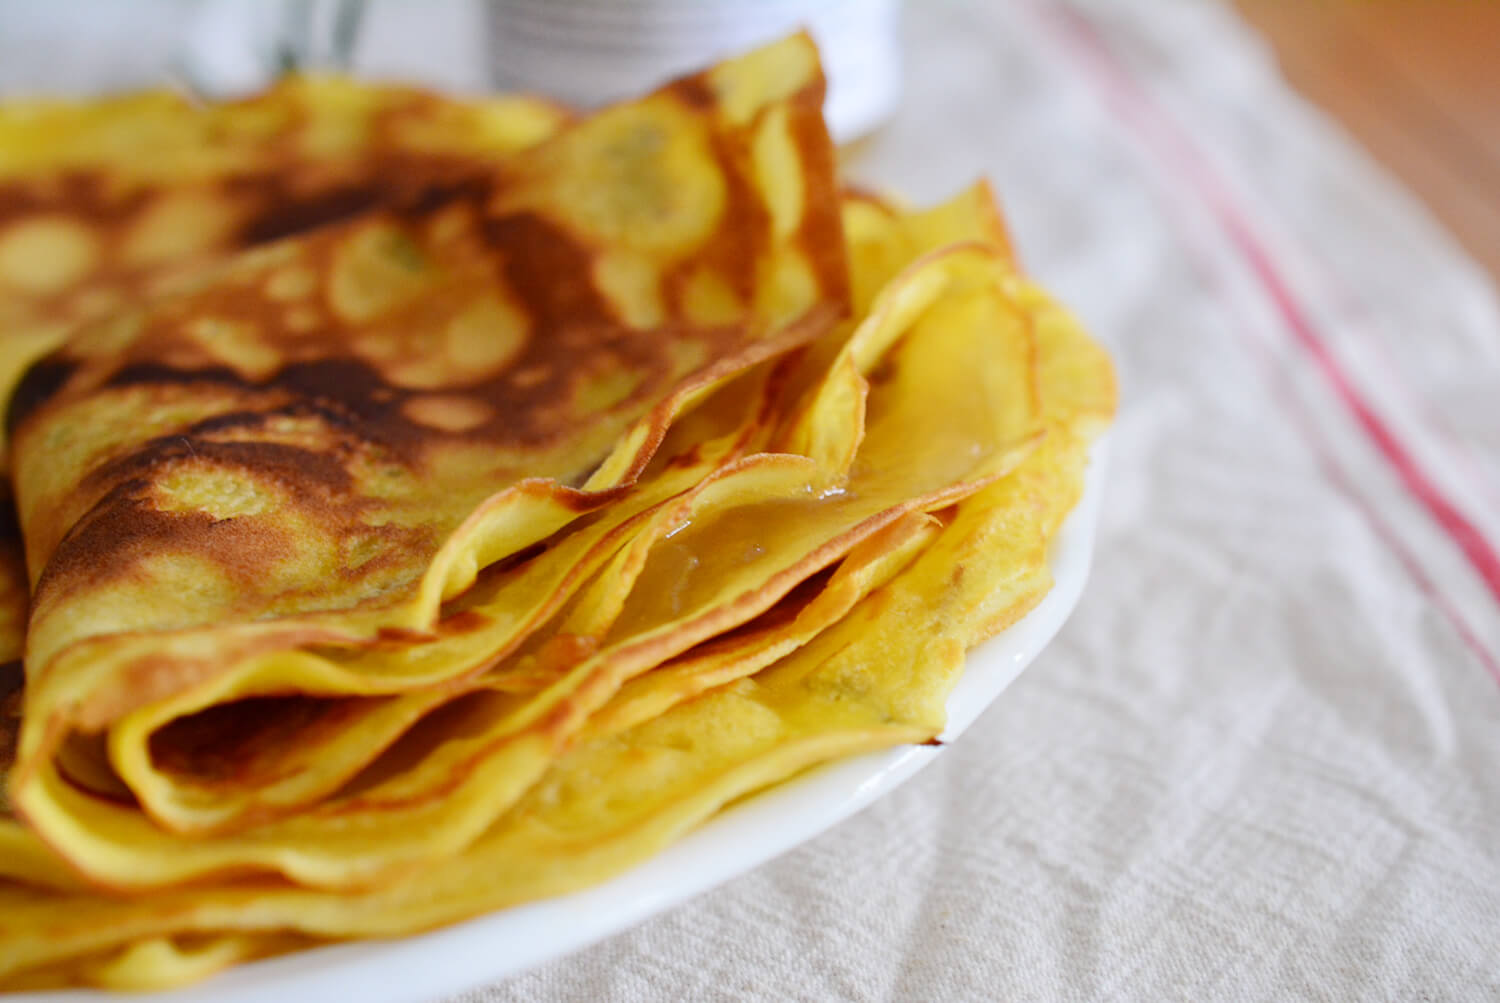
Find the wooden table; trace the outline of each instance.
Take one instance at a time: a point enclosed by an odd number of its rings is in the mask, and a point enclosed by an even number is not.
[[[1420,197],[1491,274],[1500,282],[1500,0],[1236,0],[1243,15],[1269,38],[1291,83],[1332,115]]]

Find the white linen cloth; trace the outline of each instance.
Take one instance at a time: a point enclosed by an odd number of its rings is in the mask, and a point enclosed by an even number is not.
[[[926,0],[908,5],[906,91],[900,114],[852,163],[860,179],[930,202],[985,174],[1005,200],[1024,262],[1113,348],[1122,389],[1093,578],[1073,619],[1019,681],[937,762],[892,796],[799,850],[615,938],[456,1000],[485,1003],[515,1000],[1460,999],[1500,998],[1500,316],[1493,286],[1404,193],[1282,84],[1267,51],[1227,9],[1201,0]],[[474,11],[439,18],[428,5],[382,5],[361,42],[359,64],[470,86],[484,79]],[[0,85],[95,87],[134,79],[178,19],[136,7],[133,46],[60,49],[14,27],[0,43]],[[123,15],[96,3],[100,23]]]

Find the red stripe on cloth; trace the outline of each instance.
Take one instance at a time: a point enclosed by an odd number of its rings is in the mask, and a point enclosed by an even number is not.
[[[1410,549],[1405,546],[1394,529],[1363,496],[1359,494],[1334,462],[1328,449],[1321,448],[1323,464],[1330,477],[1344,492],[1370,525],[1373,531],[1391,551],[1420,589],[1434,604],[1442,615],[1451,623],[1463,642],[1485,667],[1496,683],[1500,685],[1500,661],[1488,650],[1463,616],[1422,567]]]
[[[1033,10],[1057,30],[1081,63],[1104,84],[1104,99],[1156,141],[1151,146],[1169,155],[1170,162],[1203,197],[1269,296],[1287,328],[1311,356],[1325,379],[1410,492],[1456,544],[1500,604],[1500,554],[1490,539],[1442,491],[1348,377],[1248,220],[1211,165],[1194,147],[1112,52],[1089,20],[1063,4],[1031,4]],[[1473,636],[1466,624],[1462,633]],[[1486,655],[1487,664],[1494,664],[1494,658]]]
[[[1114,88],[1105,93],[1122,112],[1159,138],[1182,173],[1205,198],[1234,245],[1268,293],[1289,330],[1308,351],[1331,386],[1413,494],[1459,546],[1496,598],[1500,601],[1500,554],[1486,536],[1445,496],[1345,374],[1312,320],[1274,263],[1273,258],[1210,165],[1191,145],[1109,50],[1090,23],[1064,5],[1042,11],[1047,18],[1064,29],[1076,52],[1085,57],[1088,65]]]
[[[1064,5],[1046,11],[1076,44],[1073,50],[1086,57],[1088,64],[1114,87],[1107,95],[1118,99],[1120,109],[1159,138],[1183,175],[1206,198],[1231,240],[1267,292],[1288,329],[1309,353],[1332,388],[1400,477],[1406,487],[1454,541],[1500,603],[1500,554],[1486,536],[1445,496],[1348,377],[1241,210],[1211,166],[1163,113],[1102,41],[1093,25]]]
[[[1475,461],[1472,453],[1455,433],[1443,414],[1434,407],[1428,398],[1415,392],[1401,377],[1401,369],[1382,339],[1372,338],[1365,343],[1371,359],[1379,366],[1382,378],[1419,420],[1443,445],[1452,461],[1461,468],[1470,484],[1492,509],[1500,510],[1500,492],[1493,477]],[[1317,268],[1320,283],[1331,290],[1341,310],[1358,318],[1368,317],[1369,309],[1342,284],[1341,278],[1318,259],[1311,259],[1309,265]]]
[[[1398,474],[1405,485],[1460,548],[1496,598],[1500,601],[1500,555],[1481,531],[1446,498],[1388,426],[1371,408],[1351,383],[1274,267],[1267,251],[1246,229],[1242,217],[1227,216],[1225,222],[1235,242],[1267,289],[1287,325],[1310,353],[1335,391]]]
[[[1500,683],[1500,660],[1485,646],[1457,607],[1432,579],[1392,525],[1356,487],[1339,463],[1336,452],[1326,440],[1317,421],[1290,387],[1273,378],[1267,383],[1270,390],[1278,399],[1309,445],[1321,468],[1332,483],[1347,498],[1375,535],[1392,554],[1421,592],[1452,625],[1461,640],[1488,671],[1496,683]],[[1241,326],[1244,341],[1268,374],[1276,374],[1276,362],[1265,342]]]

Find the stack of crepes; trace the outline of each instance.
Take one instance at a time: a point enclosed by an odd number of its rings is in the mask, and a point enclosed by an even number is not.
[[[730,801],[826,759],[936,737],[967,648],[1022,616],[1048,589],[1047,545],[1080,492],[1089,442],[1114,411],[1113,373],[1102,350],[1014,267],[999,215],[984,185],[926,212],[839,190],[816,49],[798,35],[582,119],[521,98],[468,103],[345,82],[292,82],[242,104],[202,107],[155,95],[88,105],[31,104],[0,110],[0,322],[17,381],[7,416],[8,465],[25,557],[7,594],[14,655],[0,750],[9,804],[0,803],[0,986],[157,987],[188,981],[235,962],[332,940],[400,935],[601,881],[652,855]]]

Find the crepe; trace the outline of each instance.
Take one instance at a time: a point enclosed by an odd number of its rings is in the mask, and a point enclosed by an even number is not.
[[[295,714],[305,720],[298,730],[278,729],[274,741],[258,741],[253,770],[241,759],[232,786],[216,775],[194,777],[182,766],[225,758],[225,716],[202,714],[203,710],[277,686],[244,673],[233,684],[190,691],[131,716],[114,727],[114,766],[153,816],[177,831],[224,831],[246,818],[266,819],[331,791],[381,751],[424,712],[452,695],[435,689],[415,699],[315,707],[299,702]],[[674,428],[660,455],[672,457],[691,450],[692,462],[674,463],[667,476],[652,477],[581,530],[573,531],[520,569],[464,597],[461,611],[470,618],[482,612],[487,625],[466,629],[461,642],[424,647],[419,662],[439,679],[480,650],[496,660],[507,653],[596,570],[626,533],[636,532],[636,549],[651,543],[634,526],[657,505],[696,484],[724,460],[748,448],[756,432],[769,436],[752,403],[768,387],[745,380],[738,384],[740,400],[732,394],[698,410]],[[851,270],[856,289],[888,281],[898,269],[925,252],[957,241],[975,240],[1006,249],[1004,229],[987,186],[981,184],[946,203],[925,211],[900,212],[868,196],[850,194],[842,206],[849,253],[859,261]],[[206,756],[202,742],[177,752],[177,770],[158,769],[154,761],[173,746],[162,729],[203,734],[219,755]],[[821,349],[838,351],[848,339],[848,327],[833,332],[795,368],[813,371],[831,361]],[[488,685],[540,688],[541,675],[514,665]],[[605,576],[612,600],[593,598],[596,607],[618,601],[630,589],[624,575]],[[581,633],[588,633],[575,616],[564,632],[567,650],[578,650]],[[371,659],[364,658],[365,679],[344,679],[346,690],[369,692]],[[406,683],[417,681],[417,658],[408,650],[401,655]],[[845,424],[843,434],[851,445],[859,433]],[[733,430],[727,426],[740,418],[750,419]],[[657,517],[656,526],[665,530],[670,521]]]
[[[34,100],[0,105],[0,344],[0,400],[7,397],[23,369],[78,323],[110,313],[227,253],[349,216],[394,198],[412,198],[470,175],[491,158],[506,156],[550,136],[569,116],[563,108],[536,99],[512,97],[465,102],[406,87],[369,85],[338,78],[287,77],[263,94],[228,104],[201,104],[167,91],[85,102]]]
[[[429,710],[473,687],[476,667],[503,662],[536,662],[540,653],[518,653],[529,636],[551,618],[566,620],[548,649],[556,655],[581,650],[583,634],[603,626],[630,584],[619,576],[594,577],[625,545],[638,550],[671,527],[673,515],[711,472],[745,450],[756,434],[770,384],[759,369],[691,413],[669,433],[657,459],[671,457],[604,510],[586,517],[536,555],[483,580],[448,607],[430,643],[385,645],[352,658],[333,651],[269,656],[239,671],[133,712],[111,727],[112,766],[152,816],[180,832],[223,832],[283,815],[340,787]],[[325,698],[276,697],[290,685]],[[527,672],[508,667],[502,677],[514,680]],[[401,700],[390,694],[400,689],[413,692]]]
[[[463,102],[407,87],[369,85],[336,78],[287,77],[263,94],[230,104],[204,105],[166,91],[84,102],[34,100],[0,104],[0,400],[7,400],[22,371],[78,324],[111,314],[245,247],[346,217],[373,205],[440,189],[550,135],[571,117],[564,108],[537,99],[510,96]],[[0,509],[0,663],[20,660],[28,596],[20,533],[7,483]],[[0,764],[0,783],[7,773],[8,759]]]
[[[249,671],[215,688],[200,687],[126,717],[111,730],[113,767],[156,820],[179,832],[230,831],[248,819],[265,821],[333,791],[383,750],[424,713],[465,689],[433,688],[405,700],[297,701],[270,732],[245,732],[246,704],[242,701],[233,717],[205,710],[286,686],[276,669],[271,667],[260,677]],[[644,554],[658,535],[673,530],[674,512],[651,510],[670,497],[679,508],[723,460],[748,447],[754,421],[719,440],[701,419],[715,407],[698,410],[699,423],[673,431],[682,444],[663,447],[666,457],[690,448],[693,462],[673,464],[667,475],[648,480],[586,527],[569,535],[515,572],[464,597],[461,612],[469,619],[462,636],[399,655],[404,682],[414,685],[420,667],[430,681],[453,677],[456,666],[473,664],[476,652],[498,662],[609,557],[626,533],[633,533],[632,553]],[[930,249],[961,239],[991,240],[998,232],[988,190],[980,186],[936,209],[899,216],[885,209],[876,226],[860,223],[865,200],[850,198],[844,204],[851,253],[860,254],[868,244],[895,245],[906,263]],[[575,610],[560,639],[548,640],[552,653],[575,653],[596,642],[638,572],[605,574],[600,580],[609,596],[592,595],[591,630]],[[487,685],[513,690],[522,684],[536,690],[556,676],[527,670],[525,652]],[[857,409],[840,422],[827,407],[819,426],[853,448],[861,434]],[[379,692],[370,677],[382,663],[367,656],[359,661],[364,677],[339,680],[346,692]],[[850,456],[846,453],[818,465],[824,479],[843,478]],[[304,664],[306,671],[316,669],[331,689],[337,666]],[[753,413],[746,402],[717,407],[732,415]],[[839,387],[861,378],[854,369],[840,371]],[[214,765],[235,760],[232,782]],[[934,230],[932,220],[946,213],[954,224]],[[224,734],[232,722],[243,739],[233,743]],[[866,279],[874,266],[854,268],[855,280]],[[266,716],[271,710],[261,702],[255,712]],[[829,337],[848,341],[848,329]]]
[[[411,88],[372,85],[334,78],[287,77],[262,95],[229,104],[203,105],[166,92],[87,102],[33,101],[0,105],[0,398],[6,400],[24,367],[80,323],[109,314],[174,284],[239,249],[349,216],[373,205],[440,189],[554,133],[571,115],[558,105],[522,96],[459,101]],[[0,715],[0,788],[6,784],[18,729],[23,635],[29,597],[20,531],[7,483],[0,516],[0,696],[16,716]],[[9,800],[0,789],[0,854],[13,870],[64,880],[56,865],[36,852],[35,841],[9,823]]]
[[[7,697],[20,686],[22,676],[20,662],[23,652],[26,608],[29,600],[24,556],[14,504],[7,491],[0,487],[0,699]]]
[[[34,958],[101,952],[130,939],[208,936],[284,935],[289,929],[315,938],[394,935],[424,928],[472,913],[592,884],[653,853],[725,803],[825,758],[931,738],[942,729],[944,698],[957,676],[965,649],[1017,618],[1047,591],[1046,546],[1078,494],[1088,441],[1113,411],[1113,382],[1106,357],[1050,301],[1007,269],[998,269],[995,288],[1028,319],[1037,350],[1040,416],[1049,434],[1013,471],[937,516],[910,516],[855,553],[825,583],[809,582],[815,596],[827,596],[870,556],[887,564],[854,590],[851,609],[807,637],[796,637],[767,670],[724,673],[726,651],[753,647],[745,638],[779,636],[819,599],[788,595],[792,609],[770,614],[759,629],[711,643],[641,679],[657,685],[623,689],[592,718],[585,734],[515,805],[467,849],[409,878],[357,893],[313,892],[291,886],[227,886],[170,892],[130,906],[70,898],[67,909],[11,894],[0,922],[0,944],[22,939]],[[45,918],[68,917],[50,940],[27,935]],[[694,669],[720,675],[698,679]]]
[[[846,461],[847,477],[803,455],[762,452],[723,466],[659,511],[599,575],[630,590],[605,630],[555,682],[530,699],[480,693],[418,764],[282,820],[209,841],[166,837],[133,811],[77,792],[57,772],[43,772],[36,781],[45,798],[17,794],[30,819],[93,879],[117,888],[148,887],[252,867],[276,870],[303,883],[335,888],[368,885],[461,848],[522,793],[588,717],[627,680],[767,610],[805,578],[843,556],[851,547],[909,513],[946,507],[1007,471],[1034,445],[1039,424],[1032,382],[1033,349],[1027,324],[991,294],[993,256],[986,250],[961,248],[915,270],[885,296],[851,339],[824,386],[837,388],[880,365],[883,373],[866,402],[821,390],[789,419],[790,426],[842,427],[860,446]],[[974,366],[970,354],[977,329],[992,365]],[[931,393],[954,402],[952,414],[932,416]],[[426,705],[432,695],[421,691],[410,700]]]
[[[799,36],[595,116],[434,204],[380,211],[239,256],[192,288],[84,330],[27,374],[11,407],[17,495],[33,578],[25,723],[12,798],[50,842],[64,842],[54,760],[69,733],[96,733],[137,709],[237,673],[298,675],[311,645],[348,647],[364,692],[407,689],[401,645],[433,627],[442,603],[472,585],[479,571],[612,500],[639,478],[675,416],[732,375],[820,334],[845,310],[847,277],[828,141],[819,112],[824,84],[811,43]],[[492,651],[444,664],[449,676],[478,668]],[[95,876],[95,861],[64,853]]]
[[[10,820],[9,800],[4,788],[15,753],[19,735],[22,692],[24,673],[21,659],[24,641],[24,616],[27,604],[27,588],[23,555],[20,548],[19,531],[15,526],[15,511],[8,498],[0,499],[0,826],[6,826]]]
[[[217,507],[208,526],[271,522],[313,553],[376,510],[432,532],[378,540],[368,548],[388,578],[367,590],[334,559],[272,598],[274,565],[219,587],[174,535],[144,534],[102,554],[144,587],[41,571],[30,632],[21,757],[12,788],[26,825],[0,826],[0,985],[167,986],[252,958],[350,937],[401,935],[600,881],[650,856],[727,803],[832,757],[935,738],[967,648],[1022,616],[1048,589],[1047,547],[1080,492],[1089,443],[1114,413],[1114,382],[1107,355],[1016,268],[1000,214],[984,184],[928,211],[859,193],[840,199],[812,92],[820,85],[814,49],[794,37],[592,118],[429,203],[400,206],[251,254],[124,319],[89,329],[60,357],[71,370],[18,407],[17,475],[28,547],[44,569],[120,495]],[[568,329],[579,299],[608,300],[566,357],[578,371],[637,335],[668,360],[654,395],[559,411],[557,435],[505,438],[484,426],[397,442],[385,422],[413,399],[467,395],[493,408],[516,388],[449,361],[455,312],[498,287],[524,304],[535,329],[523,348]],[[367,299],[394,298],[332,339],[252,338],[230,325],[183,337],[203,316],[261,322],[269,277],[310,262],[326,303],[338,301],[334,260],[362,248]],[[288,464],[249,485],[222,477],[222,446],[271,441],[334,458],[357,505]],[[279,374],[335,347],[381,374],[384,412],[357,382],[314,391]],[[692,180],[705,144],[725,177],[730,235],[672,241],[704,207]],[[537,218],[589,246],[584,267],[512,272],[522,249],[540,261]],[[115,383],[149,357],[198,379]],[[371,232],[402,234],[422,255],[414,262]],[[371,449],[398,475],[379,493]],[[545,400],[598,404],[601,398],[546,389]],[[189,595],[160,587],[179,561]],[[514,217],[529,219],[522,244],[503,243]],[[293,423],[266,422],[291,399]],[[507,329],[490,314],[482,342]],[[545,475],[506,485],[509,470]]]

